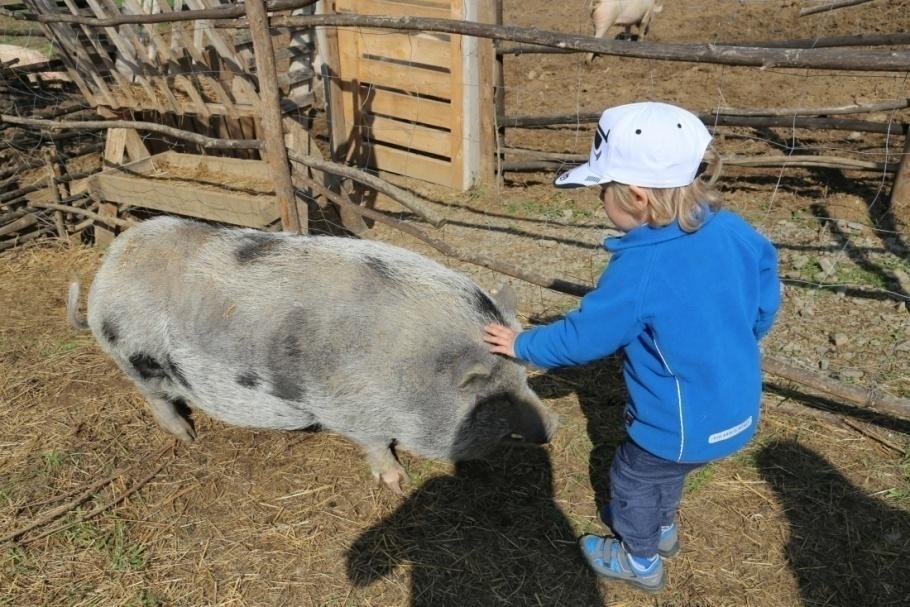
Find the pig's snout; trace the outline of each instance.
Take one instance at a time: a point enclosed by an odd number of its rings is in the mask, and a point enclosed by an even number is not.
[[[510,419],[511,423],[510,434],[502,438],[509,442],[522,442],[540,445],[550,442],[558,427],[560,417],[541,404],[524,401],[513,402],[513,414]]]

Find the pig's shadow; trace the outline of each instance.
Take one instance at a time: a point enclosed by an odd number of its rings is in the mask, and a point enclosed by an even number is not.
[[[875,499],[855,486],[818,454],[794,441],[786,440],[766,445],[757,452],[756,461],[760,474],[777,495],[789,523],[789,541],[786,547],[786,557],[797,581],[803,605],[904,605],[910,595],[910,513],[887,505],[882,499]]]
[[[406,563],[410,568],[411,606],[548,605],[599,606],[603,604],[595,578],[580,558],[572,526],[553,500],[551,463],[545,451],[539,447],[500,449],[486,460],[457,463],[454,474],[433,478],[423,483],[397,510],[361,535],[347,552],[348,578],[357,586],[365,586],[380,578],[395,575],[395,570]]]

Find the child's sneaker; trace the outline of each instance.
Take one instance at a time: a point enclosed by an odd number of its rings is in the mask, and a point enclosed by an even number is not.
[[[658,547],[658,554],[665,559],[673,556],[680,550],[677,527],[675,523],[667,527],[661,525]],[[601,522],[613,532],[612,523],[612,517],[609,502],[601,508],[598,514]]]
[[[639,559],[627,553],[626,549],[620,541],[614,538],[608,538],[592,535],[585,535],[580,538],[579,543],[583,556],[596,575],[604,579],[622,581],[638,589],[651,593],[659,592],[665,586],[665,577],[661,559],[657,554],[651,559]]]

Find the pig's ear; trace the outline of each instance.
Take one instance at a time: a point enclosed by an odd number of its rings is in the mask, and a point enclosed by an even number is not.
[[[458,368],[458,388],[465,388],[472,384],[486,381],[492,375],[492,367],[482,361],[476,360],[468,363]]]
[[[490,292],[500,310],[508,316],[514,316],[517,308],[517,294],[508,283],[503,283],[500,287]]]

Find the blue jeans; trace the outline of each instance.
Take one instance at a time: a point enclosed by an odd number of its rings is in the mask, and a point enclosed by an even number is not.
[[[649,453],[627,438],[615,452],[609,474],[611,502],[612,530],[624,542],[631,555],[639,557],[650,557],[656,555],[661,527],[673,524],[682,494],[686,474],[705,464],[699,463],[681,463],[663,459]]]

